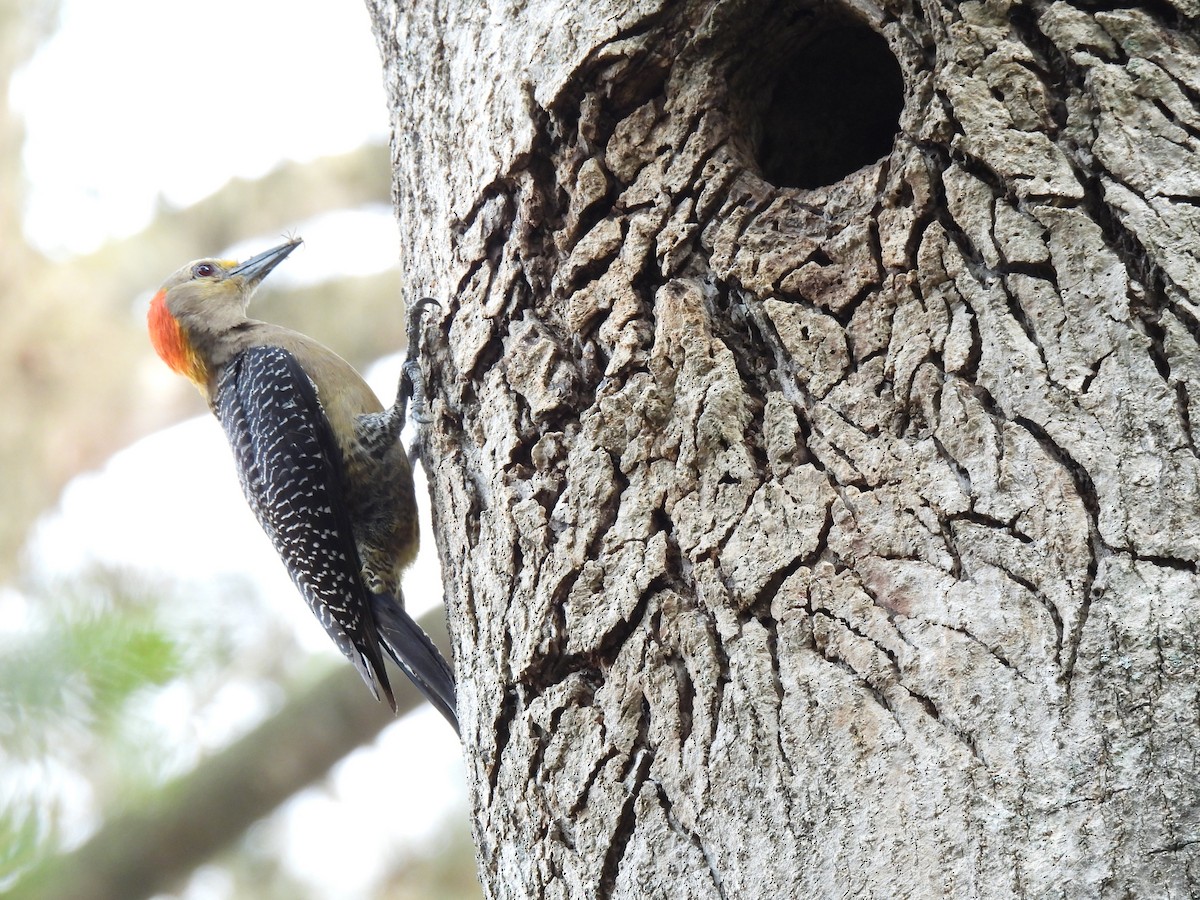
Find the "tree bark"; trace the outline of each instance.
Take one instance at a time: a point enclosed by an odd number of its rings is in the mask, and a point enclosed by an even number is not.
[[[427,328],[423,361],[433,417],[424,448],[447,591],[481,875],[488,897],[1183,897],[1200,895],[1200,588],[1200,409],[1200,58],[1196,0],[1158,0],[1125,10],[1067,3],[773,2],[766,0],[491,5],[370,0],[393,111],[395,188],[409,298],[430,294],[443,303],[439,329]]]

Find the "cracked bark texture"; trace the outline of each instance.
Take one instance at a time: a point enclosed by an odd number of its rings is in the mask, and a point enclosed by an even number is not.
[[[1152,0],[1136,8],[1107,3],[771,2],[763,0],[490,3],[369,0],[391,97],[396,194],[409,299],[431,294],[444,304],[425,328],[423,362],[432,416],[425,447],[454,643],[475,834],[485,894],[492,898],[1187,897],[1200,895],[1200,460],[1200,63],[1197,0]],[[805,150],[805,134],[778,131],[808,95],[768,108],[788,72],[847,27],[881,34],[904,77],[895,141],[879,160],[820,186],[788,187],[765,177],[764,146]]]

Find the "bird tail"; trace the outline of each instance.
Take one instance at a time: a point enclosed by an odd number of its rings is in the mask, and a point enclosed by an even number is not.
[[[380,636],[388,653],[428,700],[447,720],[458,734],[459,728],[456,712],[456,695],[454,675],[448,663],[431,639],[403,608],[397,598],[385,593],[375,593],[373,597],[373,606]]]

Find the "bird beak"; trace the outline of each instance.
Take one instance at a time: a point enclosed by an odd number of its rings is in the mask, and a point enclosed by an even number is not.
[[[257,255],[240,264],[230,272],[230,276],[240,276],[244,278],[248,289],[256,286],[281,262],[298,246],[302,243],[302,239],[296,238]]]

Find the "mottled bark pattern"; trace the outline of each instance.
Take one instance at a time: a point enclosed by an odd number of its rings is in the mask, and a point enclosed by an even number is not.
[[[484,887],[490,897],[1183,897],[1200,895],[1200,461],[1200,59],[1196,0],[1101,11],[1081,3],[818,3],[726,2],[479,5],[372,2],[396,124],[395,163],[409,293],[443,300],[442,332],[426,331],[426,373],[434,418],[426,449],[460,680],[460,706]],[[769,184],[758,161],[764,97],[803,41],[831,22],[866,22],[886,39],[904,74],[904,107],[891,153],[830,185],[805,191]]]

